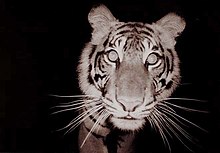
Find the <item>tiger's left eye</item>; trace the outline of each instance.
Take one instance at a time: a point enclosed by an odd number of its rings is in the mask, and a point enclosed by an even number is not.
[[[116,62],[118,59],[118,53],[114,50],[110,50],[107,55],[109,60],[109,61],[114,62]]]
[[[152,65],[156,64],[158,62],[159,58],[159,56],[157,54],[153,53],[151,53],[147,58],[147,64]]]

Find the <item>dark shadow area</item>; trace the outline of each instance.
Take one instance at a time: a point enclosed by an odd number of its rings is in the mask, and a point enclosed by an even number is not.
[[[93,5],[100,3],[104,3],[120,21],[139,21],[149,23],[155,22],[167,13],[173,11],[184,17],[186,21],[186,28],[183,33],[178,39],[176,46],[177,51],[181,61],[181,67],[182,83],[173,95],[173,97],[182,97],[203,100],[207,102],[189,101],[174,101],[174,103],[190,108],[206,110],[211,113],[201,113],[186,111],[177,108],[175,109],[179,114],[207,130],[209,132],[205,132],[191,125],[186,126],[186,130],[192,135],[195,143],[191,143],[185,137],[182,144],[177,138],[168,138],[172,149],[172,153],[191,153],[184,145],[186,145],[193,149],[195,153],[220,153],[220,73],[220,18],[219,5],[213,0],[196,1],[192,2],[176,0],[141,0],[134,1],[130,0],[105,0],[101,1],[95,0],[91,1],[87,0],[75,1],[64,0],[60,1],[36,0],[1,0],[0,3],[0,152],[17,152],[64,153],[77,152],[77,129],[65,135],[65,130],[56,131],[66,125],[76,116],[75,112],[67,112],[51,115],[53,106],[63,102],[68,102],[74,99],[69,98],[61,98],[49,96],[50,94],[65,95],[75,95],[80,94],[77,81],[76,69],[80,53],[85,44],[90,38],[91,29],[87,19],[88,13]],[[138,153],[145,152],[153,153],[170,152],[164,144],[159,134],[147,126],[145,130],[141,131],[137,139]]]

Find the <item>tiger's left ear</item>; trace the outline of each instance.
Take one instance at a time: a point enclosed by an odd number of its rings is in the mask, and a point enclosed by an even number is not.
[[[92,8],[88,15],[88,20],[90,24],[93,29],[93,33],[92,34],[93,38],[92,43],[95,44],[99,44],[102,40],[104,36],[108,34],[113,23],[114,25],[115,21],[117,21],[115,17],[113,16],[111,12],[105,5],[102,4]]]
[[[173,46],[177,43],[176,42],[175,38],[179,36],[182,32],[184,29],[186,24],[183,18],[174,13],[170,13],[163,17],[154,24],[155,28],[158,32],[159,36],[164,43],[170,47],[175,47]]]

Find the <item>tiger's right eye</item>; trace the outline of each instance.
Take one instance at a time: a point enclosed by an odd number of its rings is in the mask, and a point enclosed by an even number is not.
[[[117,61],[119,56],[118,57],[118,53],[114,50],[110,50],[110,52],[109,50],[107,56],[109,61],[114,62],[116,62]]]
[[[153,53],[149,54],[147,58],[145,63],[148,65],[152,65],[151,66],[155,65],[159,62],[161,58],[159,54],[157,53]]]

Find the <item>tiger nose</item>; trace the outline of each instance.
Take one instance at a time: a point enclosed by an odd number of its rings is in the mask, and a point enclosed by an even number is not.
[[[142,105],[143,101],[139,99],[140,100],[135,99],[137,100],[129,99],[124,100],[126,99],[119,99],[117,100],[118,102],[122,107],[124,111],[128,111],[131,112],[135,111],[135,109]]]

